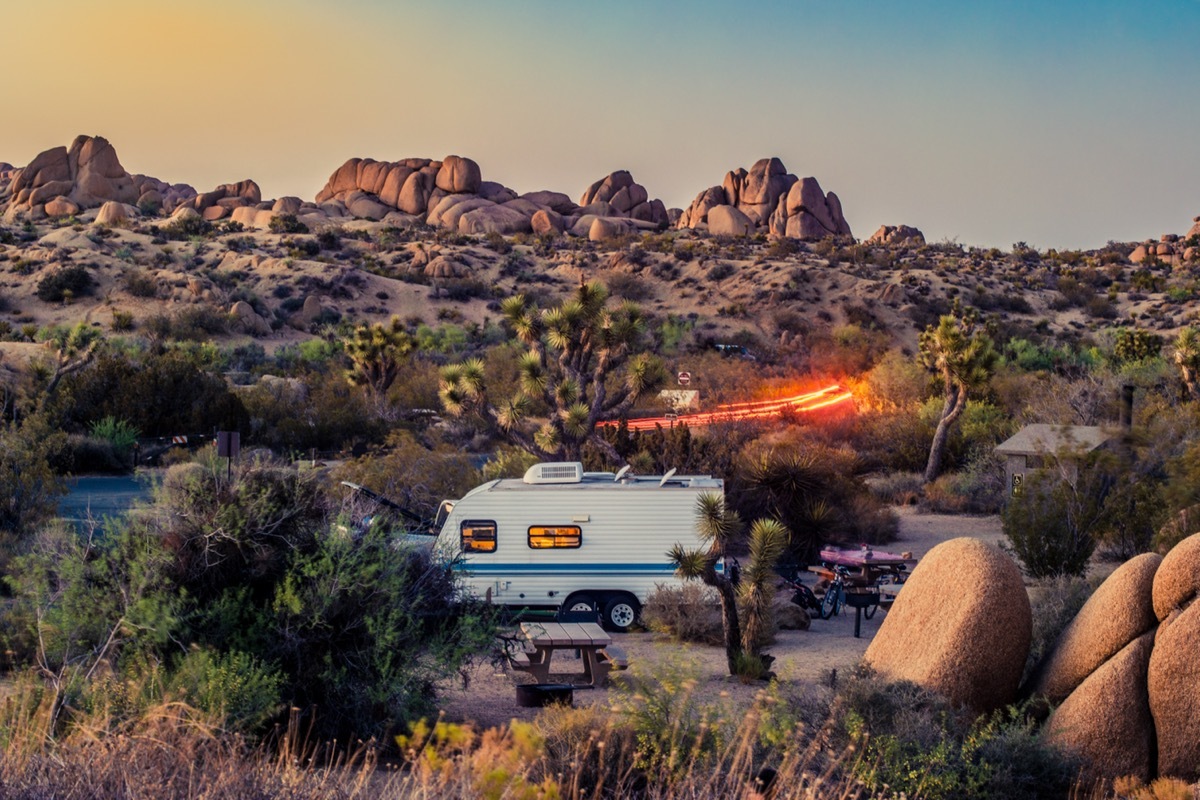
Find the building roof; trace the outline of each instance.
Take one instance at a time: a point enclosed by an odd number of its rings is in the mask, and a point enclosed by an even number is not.
[[[1057,452],[1064,449],[1076,449],[1086,453],[1098,448],[1116,437],[1114,430],[1095,426],[1033,424],[1025,427],[1016,434],[995,448],[996,452],[1002,455],[1038,455]]]

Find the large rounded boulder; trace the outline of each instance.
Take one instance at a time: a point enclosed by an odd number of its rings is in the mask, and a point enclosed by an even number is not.
[[[1158,773],[1193,781],[1200,777],[1200,736],[1197,731],[1200,718],[1200,604],[1193,604],[1185,610],[1173,612],[1160,626],[1150,658],[1147,679],[1150,710],[1154,719],[1158,745]]]
[[[1194,601],[1200,589],[1200,534],[1194,534],[1181,541],[1167,553],[1155,577],[1153,585],[1153,608],[1159,620],[1165,620],[1175,610],[1185,608]]]
[[[1014,701],[1031,642],[1032,618],[1030,605],[1017,564],[999,548],[975,539],[959,538],[942,543],[930,551],[918,564],[864,655],[864,662],[886,680],[908,680],[949,697],[953,702],[983,713]]]
[[[1127,775],[1134,775],[1147,782],[1153,773],[1155,725],[1151,715],[1146,684],[1148,665],[1154,643],[1154,633],[1145,633],[1130,643],[1086,678],[1055,711],[1047,723],[1046,734],[1048,742],[1073,752],[1083,758],[1091,777],[1111,779]]]
[[[1129,560],[1112,573],[1088,600],[1060,636],[1052,652],[1040,667],[1031,687],[1031,692],[1045,697],[1052,703],[1060,703],[1098,668],[1133,641],[1155,627],[1157,622],[1151,598],[1157,571],[1163,560],[1158,554],[1146,553]]]

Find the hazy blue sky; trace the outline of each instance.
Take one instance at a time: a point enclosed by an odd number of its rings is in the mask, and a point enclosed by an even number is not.
[[[3,0],[0,16],[9,68],[0,88],[0,159],[19,164],[79,133],[103,134],[114,143],[127,169],[199,187],[253,177],[267,196],[313,196],[345,158],[468,155],[480,163],[485,177],[524,191],[550,187],[577,197],[589,182],[624,167],[670,206],[682,206],[733,168],[776,154],[791,171],[838,193],[856,236],[865,237],[881,224],[916,224],[930,239],[1006,247],[1021,239],[1041,247],[1092,246],[1186,230],[1200,203],[1200,0],[1144,2],[876,2],[865,0],[710,2],[431,0],[56,0]]]

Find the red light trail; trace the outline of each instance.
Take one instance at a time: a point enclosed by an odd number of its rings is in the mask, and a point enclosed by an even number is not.
[[[852,394],[836,384],[820,390],[779,399],[726,404],[718,406],[714,411],[690,414],[681,414],[674,418],[663,416],[659,417],[632,419],[626,422],[628,430],[635,431],[653,430],[658,424],[667,427],[674,423],[686,424],[691,427],[699,427],[725,422],[777,418],[786,412],[805,413],[832,406],[852,399]],[[598,424],[606,426],[618,426],[619,420],[608,420]]]

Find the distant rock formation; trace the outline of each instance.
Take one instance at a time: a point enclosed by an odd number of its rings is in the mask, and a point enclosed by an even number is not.
[[[774,236],[816,241],[830,235],[852,235],[844,216],[839,198],[832,192],[824,193],[815,177],[801,179],[787,172],[781,160],[776,158],[758,160],[748,171],[742,168],[727,173],[721,186],[713,186],[699,193],[688,208],[682,212],[676,224],[677,228],[710,229],[710,212],[719,207],[730,207],[738,211],[753,224],[751,232],[766,229]],[[725,229],[730,218],[727,212],[719,212],[720,226]]]
[[[883,225],[870,237],[866,240],[865,244],[869,244],[893,246],[904,244],[923,245],[927,242],[922,232],[918,229],[905,225],[891,226]]]
[[[1193,241],[1200,238],[1200,216],[1196,216],[1190,229],[1182,236],[1175,234],[1163,234],[1157,242],[1150,239],[1134,248],[1129,257],[1130,263],[1141,264],[1150,261],[1155,261],[1173,266],[1188,262],[1200,261],[1200,249]],[[1189,242],[1193,242],[1189,247]]]
[[[636,183],[627,171],[617,171],[593,183],[584,193],[581,208],[565,194],[546,190],[520,195],[499,183],[484,181],[478,163],[468,158],[451,154],[441,161],[413,158],[390,163],[354,157],[337,169],[316,198],[320,212],[333,217],[348,215],[367,219],[420,222],[466,234],[509,234],[531,232],[549,236],[568,231],[580,236],[589,236],[596,218],[607,221],[596,230],[606,238],[610,231],[660,228],[667,224],[666,208],[660,200],[649,200],[645,188]]]
[[[651,200],[645,187],[635,182],[630,172],[622,170],[611,173],[590,185],[584,192],[579,203],[582,214],[593,214],[604,217],[633,219],[665,227],[669,221],[665,205],[658,199]]]
[[[42,152],[23,168],[14,168],[6,164],[0,165],[0,205],[4,210],[4,218],[11,221],[18,214],[65,216],[113,202],[145,209],[170,210],[196,193],[184,184],[171,185],[152,177],[128,173],[121,164],[112,145],[104,137],[77,136],[70,148],[58,147]]]

